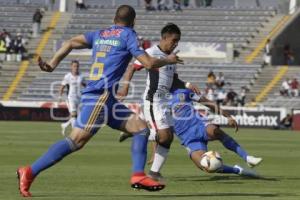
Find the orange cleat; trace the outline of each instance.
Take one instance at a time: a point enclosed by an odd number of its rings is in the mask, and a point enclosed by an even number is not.
[[[135,189],[143,189],[149,191],[159,191],[163,189],[164,189],[165,185],[145,175],[145,173],[141,172],[143,173],[137,173],[133,174],[130,181],[131,183],[131,187]]]
[[[24,197],[30,197],[32,196],[30,192],[29,191],[31,185],[34,179],[34,177],[32,173],[31,167],[27,166],[26,167],[22,167],[18,168],[17,172],[16,172],[18,177],[19,183],[19,188],[20,194]]]

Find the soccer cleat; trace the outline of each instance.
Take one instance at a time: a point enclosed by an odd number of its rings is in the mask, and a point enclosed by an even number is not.
[[[158,191],[164,189],[165,185],[156,181],[151,178],[147,176],[143,173],[134,173],[136,174],[132,175],[130,182],[131,183],[131,187],[135,189],[143,189],[149,191]]]
[[[248,169],[244,168],[240,167],[242,166],[236,165],[233,167],[239,169],[239,175],[247,177],[256,178],[260,178],[260,175],[258,174],[253,170]]]
[[[19,188],[20,194],[24,197],[30,197],[32,196],[30,192],[29,191],[31,185],[34,179],[34,177],[32,173],[31,167],[27,166],[26,167],[22,167],[18,168],[17,172],[16,172],[18,177],[19,183]]]
[[[120,133],[119,142],[122,142],[126,140],[127,138],[132,137],[132,134],[124,132],[122,132]]]
[[[164,182],[164,178],[161,174],[160,172],[154,172],[150,170],[148,174],[149,177],[156,181],[160,181],[158,182],[163,183]]]
[[[253,168],[254,167],[258,165],[262,162],[263,159],[258,157],[251,156],[247,156],[246,161],[249,167]]]

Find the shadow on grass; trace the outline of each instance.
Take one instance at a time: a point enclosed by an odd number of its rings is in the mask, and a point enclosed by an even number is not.
[[[154,199],[161,198],[178,198],[199,197],[269,197],[290,196],[295,196],[290,194],[286,194],[266,193],[237,193],[239,192],[229,193],[224,192],[218,193],[205,193],[201,192],[201,193],[178,194],[162,194],[156,193],[156,195],[148,194],[131,194],[133,195],[127,194],[121,194],[117,195],[113,194],[64,194],[51,194],[34,196],[34,197],[39,198],[57,198],[61,197],[62,198],[67,196],[69,198],[73,199],[73,196],[75,199],[82,198],[90,198],[94,197],[96,198],[103,197],[107,197],[113,199],[120,198],[124,199],[129,198],[156,198]]]
[[[280,181],[281,178],[269,177],[263,177],[257,178],[238,176],[231,176],[225,175],[221,176],[217,175],[219,176],[200,176],[196,177],[194,176],[174,177],[170,177],[169,180],[174,181],[197,181],[201,182],[210,181],[229,181],[233,183],[243,183],[239,181],[246,180],[252,180],[271,181]]]

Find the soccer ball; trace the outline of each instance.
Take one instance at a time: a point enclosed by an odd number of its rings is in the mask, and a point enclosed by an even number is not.
[[[201,156],[200,165],[201,165],[203,170],[209,173],[213,173],[219,171],[223,164],[222,161],[222,159],[219,153],[215,151],[209,151],[205,153]]]

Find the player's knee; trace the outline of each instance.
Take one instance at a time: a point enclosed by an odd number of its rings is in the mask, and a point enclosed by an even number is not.
[[[135,133],[148,128],[146,122],[145,122],[139,118],[137,114],[132,114],[129,119],[129,120],[123,122],[121,126],[123,130],[124,128],[127,132],[134,133]]]
[[[86,143],[87,142],[82,139],[78,138],[74,138],[73,140],[72,138],[73,143],[76,148],[75,151],[80,150],[82,148],[83,148]]]
[[[84,147],[85,144],[89,141],[90,137],[88,133],[74,132],[72,132],[69,137],[74,143],[75,147],[76,145],[76,150],[78,150]]]
[[[213,125],[209,125],[211,126],[207,127],[207,132],[209,136],[210,139],[219,140],[223,137],[224,133],[220,128],[219,126]]]
[[[220,130],[220,127],[216,126],[216,127],[213,132],[216,139],[221,140],[227,136],[226,132],[225,134],[224,132],[221,128]]]
[[[83,148],[79,146],[78,143],[75,142],[72,138],[68,137],[65,139],[67,140],[70,147],[70,148],[73,152],[79,150],[81,148]]]
[[[143,130],[147,128],[148,128],[146,122],[142,120],[137,116],[139,115],[134,116],[136,117],[136,121],[135,125],[137,130]]]
[[[172,143],[173,139],[173,134],[170,134],[162,136],[160,134],[156,134],[155,139],[158,145],[159,144],[161,146],[166,148],[169,149]]]

